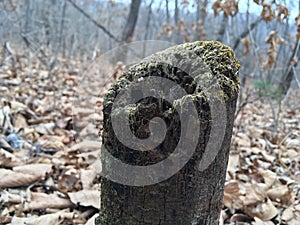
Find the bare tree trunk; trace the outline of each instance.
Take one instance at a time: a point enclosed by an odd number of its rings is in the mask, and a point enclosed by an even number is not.
[[[218,41],[222,42],[223,40],[224,35],[226,30],[226,28],[228,24],[228,17],[223,14],[223,17],[222,22],[220,26],[220,28],[218,34],[217,41]]]
[[[282,98],[287,94],[292,82],[294,75],[294,57],[298,55],[299,53],[299,37],[296,41],[294,48],[294,51],[293,51],[291,56],[289,60],[287,66],[287,70],[286,68],[285,72],[282,77],[279,86],[281,92]]]
[[[180,37],[179,22],[179,13],[178,0],[175,0],[175,6],[174,15],[174,19],[175,27],[177,27],[177,32],[175,32],[175,43],[179,43]]]
[[[132,0],[131,2],[129,14],[127,18],[125,26],[123,30],[121,39],[122,43],[128,43],[132,41],[135,28],[138,18],[139,11],[141,2],[141,0]],[[116,56],[115,60],[112,60],[116,62],[121,61],[125,62],[128,55],[129,50],[133,50],[131,49],[129,49],[128,46],[124,46],[123,50],[120,54]]]
[[[152,14],[152,5],[154,1],[155,0],[152,0],[148,7],[148,14],[146,24],[145,31],[144,40],[147,40],[148,38],[149,31],[150,27],[150,23]],[[146,48],[147,42],[145,42],[143,46],[143,57],[145,57],[146,53]]]
[[[156,54],[129,69],[108,92],[104,101],[104,107],[103,142],[101,155],[102,167],[100,216],[96,221],[96,225],[214,225],[218,224],[220,213],[234,117],[235,109],[239,86],[238,75],[239,64],[230,48],[218,42],[196,42],[175,46]],[[151,123],[152,119],[160,117],[165,123],[165,137],[157,146],[147,148],[147,151],[137,151],[150,145],[143,141],[150,135],[155,143],[164,135],[152,136],[152,125],[157,123]],[[125,127],[121,123],[115,122],[116,118],[129,119],[129,127]],[[131,132],[127,133],[127,128],[131,130],[136,139],[132,139]],[[136,103],[130,105],[131,100]],[[134,147],[127,147],[128,143]],[[218,112],[217,118],[213,115]]]
[[[48,65],[48,70],[51,71],[54,67],[57,60],[58,55],[60,50],[61,50],[64,26],[65,16],[67,4],[66,5],[66,0],[63,0],[62,5],[62,9],[60,23],[59,30],[57,34],[56,35],[56,41],[55,45],[56,45],[53,52],[53,56],[52,56],[50,61]]]
[[[170,23],[170,19],[169,6],[169,0],[165,0],[166,8],[166,18],[167,16],[166,20],[168,24]]]
[[[141,0],[132,0],[131,2],[130,9],[126,24],[123,31],[121,40],[128,43],[128,42],[132,41],[133,35],[138,17],[140,7],[141,3]]]
[[[300,58],[299,55],[299,49],[300,41],[298,36],[297,39],[295,43],[294,49],[290,58],[288,62],[287,67],[284,73],[279,86],[281,93],[282,97],[283,97],[287,94],[294,76],[294,57],[296,57]],[[300,14],[300,0],[298,2],[298,10]]]
[[[198,40],[202,40],[200,39],[204,37],[201,37],[200,32],[200,21],[202,24],[203,30],[204,28],[205,21],[207,14],[206,9],[208,4],[208,0],[206,0],[202,1],[198,0],[196,1],[197,5],[196,20],[195,22],[196,26],[196,30],[193,36],[193,40],[197,41]]]

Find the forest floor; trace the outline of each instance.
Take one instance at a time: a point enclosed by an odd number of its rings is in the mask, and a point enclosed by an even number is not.
[[[51,72],[47,71],[44,66],[37,62],[28,64],[27,59],[19,59],[19,63],[4,65],[0,68],[0,217],[0,224],[28,224],[32,225],[73,224],[92,224],[97,215],[100,202],[99,196],[101,171],[100,156],[101,141],[98,134],[102,121],[101,107],[103,94],[122,70],[122,66],[110,67],[98,64],[87,67],[79,66],[79,63],[60,60]],[[281,105],[282,111],[278,119],[274,120],[272,109],[276,112],[278,104],[270,105],[267,100],[260,100],[250,85],[251,92],[242,89],[243,96],[248,96],[247,102],[237,115],[233,135],[223,201],[223,207],[220,224],[239,224],[270,225],[277,224],[298,225],[300,218],[300,90],[293,90]]]

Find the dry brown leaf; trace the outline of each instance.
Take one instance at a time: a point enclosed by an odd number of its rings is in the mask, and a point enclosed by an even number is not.
[[[287,186],[285,185],[280,185],[280,186],[273,188],[267,191],[267,194],[269,198],[273,201],[278,202],[282,203],[280,204],[289,205],[291,203],[292,197],[291,193]]]
[[[261,15],[262,19],[266,21],[267,22],[268,22],[272,21],[275,17],[275,13],[273,9],[272,10],[272,6],[271,4],[264,1],[262,5],[263,5],[263,9],[261,13]]]
[[[1,188],[14,187],[27,186],[39,180],[41,177],[39,176],[28,174],[17,172],[10,170],[4,169],[0,169],[0,186]]]
[[[97,140],[99,137],[98,138],[99,127],[98,129],[94,123],[89,123],[80,131],[79,136],[83,139],[88,139],[89,136]]]
[[[284,40],[278,37],[278,32],[276,31],[271,31],[267,37],[266,36],[265,42],[269,44],[268,55],[268,59],[263,64],[263,68],[266,69],[269,67],[270,68],[272,67],[276,60],[278,50],[278,46],[283,43],[284,43]]]
[[[238,1],[234,0],[225,0],[224,4],[223,2],[222,4],[222,0],[218,0],[213,3],[212,8],[214,12],[214,16],[218,16],[219,12],[222,11],[224,12],[224,16],[226,17],[230,16],[233,17],[239,12]]]
[[[100,207],[100,194],[98,190],[83,190],[81,191],[68,193],[69,196],[71,200],[75,205],[88,206],[92,206],[97,209]]]
[[[227,182],[224,187],[224,193],[223,200],[223,204],[230,209],[241,209],[243,205],[239,197],[240,193],[239,192],[239,186],[237,181],[233,180],[228,182]]]
[[[95,150],[97,151],[85,152],[81,153],[76,156],[81,157],[82,157],[88,165],[92,165],[96,160],[100,160],[99,156],[100,152],[99,150]]]
[[[65,145],[60,141],[46,141],[40,145],[43,146],[41,147],[48,149],[53,149],[58,151],[61,150],[59,151],[64,151],[65,149]]]
[[[26,221],[27,222],[31,221],[38,218],[37,217],[36,215],[32,215],[34,216],[22,217],[13,216],[11,221],[11,225],[26,225]]]
[[[300,150],[300,138],[298,139],[286,138],[288,139],[286,139],[284,144],[285,144],[287,148],[296,148]]]
[[[282,217],[282,221],[283,220],[287,222],[293,219],[294,217],[294,211],[295,211],[293,207],[291,206],[289,207],[283,211]]]
[[[26,119],[22,114],[18,113],[15,117],[14,122],[13,120],[13,124],[17,131],[18,130],[22,128],[28,127],[28,124]]]
[[[62,211],[52,214],[48,214],[40,216],[37,218],[25,222],[25,225],[55,225],[64,224],[64,221],[67,220],[69,221],[74,218],[75,214],[74,213],[66,212],[60,212]]]
[[[67,192],[71,192],[75,190],[81,190],[82,188],[82,184],[80,178],[80,171],[76,169],[72,166],[68,166],[63,173],[62,173],[57,182],[60,190],[65,193]]]
[[[274,223],[270,221],[264,221],[258,218],[259,217],[254,217],[254,219],[255,221],[250,224],[255,225],[274,225]]]
[[[100,150],[101,146],[101,142],[97,141],[85,140],[81,142],[72,146],[69,150],[70,152],[74,151],[87,152],[91,151]]]
[[[239,145],[237,146],[247,147],[251,147],[251,140],[248,135],[247,135],[243,133],[238,133],[235,138],[235,142]]]
[[[100,155],[97,161],[96,159],[94,162],[91,166],[92,167],[96,170],[97,174],[101,174],[102,172],[102,165],[100,157]]]
[[[245,206],[245,212],[250,216],[254,218],[254,217],[258,217],[260,219],[265,221],[273,218],[278,214],[278,210],[277,209],[274,205],[271,200],[267,198],[267,200],[262,202],[257,203],[259,204]]]
[[[284,19],[286,19],[289,15],[289,11],[287,7],[281,4],[278,4],[276,8],[277,8],[278,11],[277,18],[280,23],[282,23]]]
[[[42,124],[42,123],[44,124],[52,121],[53,119],[53,118],[49,116],[44,116],[46,117],[36,117],[28,120],[28,122],[32,125]]]
[[[229,156],[228,164],[227,169],[228,172],[232,174],[233,174],[237,171],[240,164],[240,156],[237,152],[236,154],[231,153]]]
[[[230,223],[233,224],[243,224],[250,221],[251,219],[250,217],[244,214],[237,213],[239,214],[234,214],[230,219]]]
[[[10,101],[10,106],[11,110],[10,108],[11,111],[9,111],[13,114],[16,114],[17,113],[26,111],[28,107],[24,104],[20,102],[14,101]]]
[[[16,194],[9,193],[9,192],[4,190],[0,192],[0,203],[3,204],[11,203],[12,204],[19,204],[23,202],[23,200],[21,196]]]
[[[51,122],[49,123],[43,123],[38,125],[34,127],[35,131],[39,133],[40,134],[45,135],[49,134],[53,135],[54,134],[54,130],[53,132],[55,125],[55,123]]]
[[[26,165],[13,167],[13,171],[18,172],[35,176],[41,178],[43,178],[48,174],[52,172],[52,165],[50,164],[30,164]]]
[[[277,158],[273,155],[272,155],[266,151],[264,150],[260,152],[264,159],[265,160],[268,162],[273,163],[276,159]]]
[[[251,44],[249,37],[245,37],[247,38],[243,38],[241,41],[241,42],[245,47],[244,51],[243,52],[244,57],[245,56],[250,52]]]
[[[38,139],[40,135],[38,133],[34,128],[24,128],[24,129],[21,136],[26,139],[34,143],[37,142]]]
[[[4,167],[11,168],[15,166],[19,166],[24,164],[20,159],[13,154],[1,148],[0,149],[0,165]]]
[[[58,209],[62,209],[69,208],[73,206],[73,203],[68,199],[59,197],[55,194],[49,194],[49,195],[45,193],[32,192],[31,195],[31,199],[27,206],[26,204],[25,207],[25,209],[26,211],[43,209],[50,208]]]
[[[232,16],[230,17],[234,17],[239,11],[238,1],[234,0],[225,0],[225,1],[222,5],[222,9],[224,12],[225,17]]]
[[[258,203],[262,202],[266,199],[267,195],[267,187],[265,184],[259,183],[255,183],[247,185],[246,195],[243,201],[244,205],[254,205]]]
[[[91,189],[92,185],[93,187],[93,182],[97,175],[97,172],[96,171],[93,167],[89,169],[81,169],[80,172],[80,177],[82,184],[82,188],[85,190]]]
[[[218,16],[219,13],[222,9],[222,0],[218,0],[214,2],[212,6],[213,12],[214,10],[214,15],[215,17]]]
[[[276,173],[273,172],[269,170],[263,170],[261,171],[260,172],[260,173],[264,179],[264,183],[266,184],[267,188],[268,189],[273,186],[273,185],[276,181],[277,176]]]

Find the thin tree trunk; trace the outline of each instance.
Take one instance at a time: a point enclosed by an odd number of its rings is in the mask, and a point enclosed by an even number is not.
[[[148,7],[148,12],[146,24],[145,31],[144,40],[147,40],[148,38],[149,31],[150,27],[150,23],[152,14],[152,5],[154,1],[154,0],[152,0]],[[146,48],[147,42],[144,42],[143,47],[143,57],[147,56],[146,55]]]
[[[123,31],[122,36],[122,41],[127,43],[131,41],[132,41],[133,35],[138,17],[140,7],[141,3],[141,0],[132,0],[131,2],[130,9],[126,24]]]
[[[297,56],[299,51],[299,37],[296,42],[294,47],[294,51],[293,51],[291,56],[288,62],[287,68],[281,79],[279,86],[281,92],[281,96],[283,97],[287,94],[292,82],[294,75],[294,63],[293,61],[295,56]]]
[[[222,42],[223,40],[224,35],[226,30],[226,28],[228,24],[228,17],[226,17],[223,13],[223,17],[222,22],[220,26],[220,28],[218,34],[217,41]]]
[[[279,86],[281,93],[282,97],[283,97],[287,94],[294,76],[294,57],[296,57],[300,58],[299,55],[299,49],[300,41],[298,36],[297,39],[295,43],[294,49],[290,58],[287,65],[287,68],[282,78]],[[300,0],[298,2],[298,10],[300,14]]]
[[[175,5],[174,16],[174,20],[175,26],[177,29],[177,31],[175,33],[175,43],[177,43],[178,45],[180,38],[180,31],[179,27],[180,29],[179,22],[179,13],[178,0],[175,0]]]
[[[104,107],[103,142],[101,155],[102,167],[100,215],[95,225],[217,225],[219,220],[222,199],[236,104],[239,86],[238,75],[239,64],[236,60],[231,49],[218,42],[196,42],[175,46],[154,55],[129,69],[108,92],[104,101]],[[160,117],[165,123],[165,129],[160,129],[152,119]],[[152,135],[153,125],[157,128],[155,131],[165,130],[165,137],[160,140],[164,135]],[[150,134],[152,138],[148,144],[146,139]],[[128,127],[125,127],[122,121],[128,121]],[[132,132],[136,139],[131,136]]]
[[[196,41],[202,40],[200,39],[204,37],[201,37],[200,32],[199,24],[201,20],[201,22],[203,27],[202,29],[204,29],[205,22],[207,14],[207,12],[203,9],[206,9],[207,8],[208,0],[204,0],[203,2],[199,0],[196,1],[197,5],[196,20],[195,22],[196,26],[196,30],[193,36],[193,40]]]
[[[168,24],[170,23],[170,19],[169,6],[169,0],[165,0],[166,4],[166,15],[167,19],[166,20]]]
[[[62,4],[62,8],[60,24],[58,33],[56,35],[56,41],[55,46],[56,44],[54,51],[50,61],[48,65],[48,70],[51,71],[54,67],[57,60],[58,55],[60,50],[61,50],[63,34],[65,18],[67,3],[66,5],[66,0],[63,0]]]

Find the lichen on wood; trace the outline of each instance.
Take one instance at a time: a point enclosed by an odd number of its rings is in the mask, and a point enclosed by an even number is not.
[[[181,128],[191,121],[181,121],[179,114],[185,114],[187,119],[190,112],[185,108],[187,103],[191,98],[198,116],[190,120],[199,120],[199,133],[195,149],[188,162],[173,176],[161,182],[147,186],[130,186],[114,182],[103,176],[101,183],[101,205],[100,214],[96,224],[101,225],[108,224],[112,225],[121,224],[127,225],[148,224],[208,224],[217,224],[220,208],[232,130],[235,107],[239,89],[239,81],[238,77],[239,63],[230,48],[218,42],[206,41],[178,45],[152,55],[133,66],[121,76],[108,92],[105,97],[104,101],[103,145],[110,154],[129,165],[140,166],[149,166],[168,158],[179,143],[180,136],[184,135],[187,140],[194,135],[187,133],[183,133]],[[124,112],[128,112],[130,129],[137,138],[144,139],[150,136],[149,121],[156,117],[162,118],[166,125],[166,134],[164,140],[156,147],[147,151],[137,151],[126,146],[119,140],[112,126],[112,115]],[[198,166],[212,134],[212,102],[224,103],[225,107],[224,117],[226,126],[223,139],[217,154],[213,161],[206,170],[200,171]],[[160,86],[155,83],[148,82],[149,87],[157,97],[143,97],[143,90],[135,89],[133,84],[150,77],[158,77],[170,80],[175,83],[168,91],[164,91],[164,81]],[[124,99],[140,96],[140,100],[133,104],[121,103],[118,108],[112,111],[115,100],[122,90],[130,87],[131,91]],[[102,157],[104,171],[113,170],[114,166],[104,153]],[[178,84],[187,94],[177,96],[178,92]],[[142,178],[133,173],[128,179],[137,180]],[[170,102],[165,100],[166,95],[174,101]],[[215,90],[215,92],[208,94],[206,89]],[[160,176],[155,172],[152,176]],[[134,143],[138,148],[140,143]],[[170,161],[171,164],[176,162]]]

